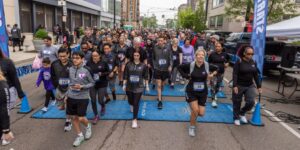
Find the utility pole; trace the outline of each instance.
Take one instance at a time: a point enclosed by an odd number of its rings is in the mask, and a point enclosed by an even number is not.
[[[114,15],[113,26],[115,30],[116,27],[116,0],[114,0]]]
[[[62,6],[62,32],[63,40],[66,33],[66,28],[67,14],[66,0],[59,0],[58,3],[59,6]]]

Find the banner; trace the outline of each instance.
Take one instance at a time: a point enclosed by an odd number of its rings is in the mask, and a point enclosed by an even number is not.
[[[4,1],[0,0],[0,46],[2,50],[3,53],[8,57],[9,57],[8,41],[8,36],[6,30],[5,16],[4,11],[4,7],[3,2]]]
[[[257,63],[257,65],[259,69],[261,74],[260,73],[261,80],[263,76],[264,52],[265,52],[266,28],[267,24],[268,6],[268,0],[254,0],[254,11],[253,28],[252,35],[251,44],[254,49],[254,59]]]

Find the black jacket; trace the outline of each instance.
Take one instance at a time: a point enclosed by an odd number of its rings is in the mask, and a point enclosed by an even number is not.
[[[51,79],[54,86],[54,87],[59,89],[60,91],[65,92],[68,90],[68,86],[67,82],[69,81],[69,70],[72,65],[72,63],[70,60],[64,67],[60,60],[55,60],[51,65]]]
[[[144,85],[144,80],[148,80],[148,67],[143,63],[136,64],[133,62],[128,62],[126,65],[124,73],[124,80],[127,80],[127,91],[136,92],[138,93],[143,91]]]
[[[95,88],[100,88],[107,87],[108,83],[107,77],[110,72],[109,71],[109,67],[107,63],[103,61],[99,61],[98,63],[95,63],[91,61],[88,61],[86,65],[87,66],[91,69],[91,71],[93,78],[95,81]]]
[[[2,132],[2,130],[6,130],[9,129],[10,121],[9,122],[9,117],[7,107],[7,101],[9,101],[10,97],[9,92],[9,88],[6,82],[7,81],[2,80],[1,82],[0,80],[0,132]]]
[[[4,58],[0,58],[0,68],[2,71],[7,81],[8,86],[11,87],[15,87],[17,91],[18,95],[18,96],[20,99],[24,97],[25,95],[23,91],[19,80],[17,74],[15,66],[11,59]]]

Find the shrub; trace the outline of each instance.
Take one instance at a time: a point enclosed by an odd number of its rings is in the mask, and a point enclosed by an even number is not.
[[[43,39],[48,36],[48,32],[44,29],[40,29],[35,33],[34,38],[37,39]]]

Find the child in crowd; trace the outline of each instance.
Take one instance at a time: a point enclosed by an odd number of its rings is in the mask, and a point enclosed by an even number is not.
[[[51,80],[51,74],[50,70],[51,62],[49,58],[47,57],[42,60],[42,67],[39,73],[38,79],[37,80],[36,85],[38,88],[42,81],[44,83],[44,87],[46,91],[46,97],[44,107],[42,109],[43,112],[47,112],[50,99],[55,100],[54,93],[53,94],[54,87]]]

